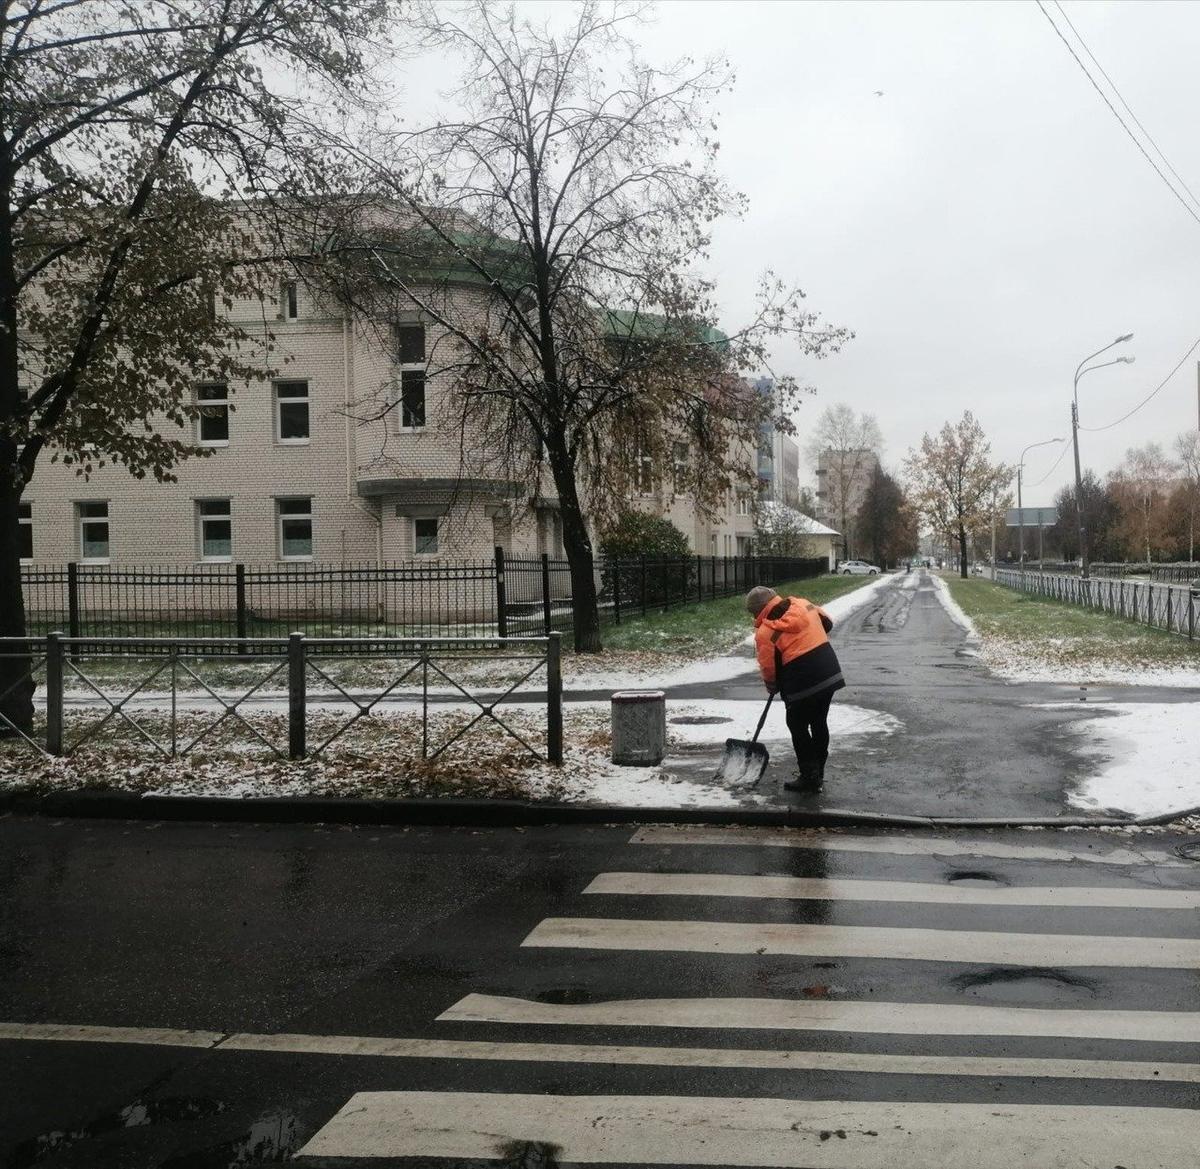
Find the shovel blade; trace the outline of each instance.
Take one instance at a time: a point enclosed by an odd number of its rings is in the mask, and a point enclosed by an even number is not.
[[[724,753],[716,773],[716,780],[731,787],[750,786],[756,785],[764,774],[769,762],[769,754],[767,748],[761,743],[730,738],[726,740]]]

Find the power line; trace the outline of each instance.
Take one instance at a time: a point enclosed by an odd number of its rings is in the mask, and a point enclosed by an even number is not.
[[[1129,412],[1113,422],[1100,427],[1078,427],[1083,431],[1095,433],[1107,430],[1119,425],[1129,419],[1147,404],[1165,387],[1184,364],[1200,346],[1200,336],[1192,344],[1189,349],[1158,386],[1153,390]]]
[[[1069,448],[1068,444],[1064,443],[1059,455],[1047,473],[1039,480],[1035,483],[1030,487],[1038,487],[1051,477],[1064,457]]]
[[[1151,156],[1118,111],[1048,12],[1042,0],[1036,0],[1039,8],[1105,104],[1142,155],[1155,171],[1163,182],[1192,218],[1200,225],[1200,215],[1171,182]]]
[[[1187,183],[1172,164],[1156,141],[1131,108],[1118,87],[1092,52],[1089,46],[1071,20],[1060,0],[1054,0],[1055,6],[1087,55],[1108,84],[1123,108],[1129,115],[1183,190],[1187,192],[1193,203],[1200,207],[1200,201]]]

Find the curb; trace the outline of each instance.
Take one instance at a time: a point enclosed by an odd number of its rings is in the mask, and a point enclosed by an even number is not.
[[[362,825],[408,825],[481,828],[562,825],[661,824],[761,827],[765,828],[848,827],[966,829],[1013,828],[1088,828],[1161,826],[1189,816],[1200,815],[1200,807],[1140,818],[1032,817],[932,817],[866,812],[847,809],[613,807],[491,799],[371,799],[328,797],[263,797],[159,796],[87,791],[38,795],[30,793],[0,793],[0,813],[45,817],[287,824],[320,823]]]

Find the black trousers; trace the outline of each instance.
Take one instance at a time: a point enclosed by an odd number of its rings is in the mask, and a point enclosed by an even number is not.
[[[823,765],[828,757],[830,737],[827,722],[828,712],[835,692],[830,688],[802,701],[788,702],[786,717],[798,764],[802,770],[815,766]]]

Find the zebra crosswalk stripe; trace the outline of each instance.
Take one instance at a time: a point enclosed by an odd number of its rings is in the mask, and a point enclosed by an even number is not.
[[[579,1004],[555,1004],[513,997],[472,993],[459,1000],[439,1016],[438,1021],[587,1026],[843,1032],[850,1033],[931,1036],[998,1036],[1020,1038],[1061,1038],[1170,1043],[1200,1043],[1200,1012],[1174,1012],[1147,1010],[1096,1010],[991,1006],[863,1000],[803,1000],[768,998],[669,998],[631,999]]]
[[[664,846],[743,846],[904,856],[947,857],[971,856],[1020,861],[1078,862],[1110,865],[1173,868],[1195,868],[1194,864],[1162,852],[1149,852],[1119,847],[1090,851],[1077,851],[1045,845],[1013,844],[999,840],[937,836],[852,835],[796,829],[720,828],[648,826],[635,831],[630,844]]]
[[[873,902],[916,902],[947,905],[1067,908],[1141,908],[1159,910],[1200,910],[1200,890],[1136,889],[1105,887],[1011,887],[987,888],[898,881],[695,873],[611,872],[598,875],[584,890],[584,894],[843,900]]]
[[[1200,940],[1165,937],[1134,937],[1000,932],[686,920],[582,918],[544,918],[523,941],[522,946],[728,954],[764,954],[1051,967],[1121,967],[1189,969],[1200,967]]]
[[[1136,1166],[1140,1169],[1176,1169],[1185,1150],[1200,1145],[1200,1112],[1173,1108],[822,1101],[764,1098],[612,1095],[583,1096],[504,1093],[376,1092],[357,1093],[299,1152],[299,1157],[358,1157],[492,1159],[509,1157],[515,1145],[533,1141],[551,1147],[561,1162],[765,1166],[805,1166],[809,1169],[928,1169],[932,1166],[970,1166],[974,1169],[1009,1169],[1018,1164],[1054,1169],[1083,1165]]]

